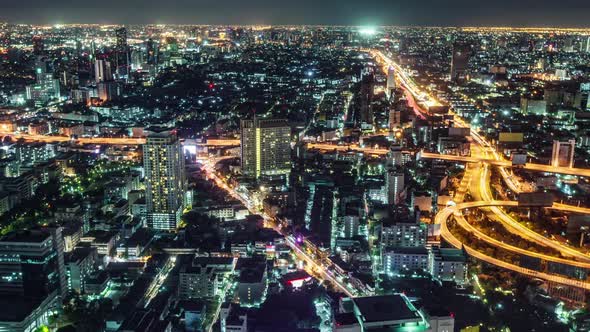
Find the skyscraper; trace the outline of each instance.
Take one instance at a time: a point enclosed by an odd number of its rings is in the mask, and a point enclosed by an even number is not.
[[[146,198],[147,226],[154,229],[165,230],[170,230],[175,229],[182,213],[186,188],[184,172],[184,159],[180,143],[175,133],[171,131],[164,131],[162,132],[152,132],[147,137],[146,143],[143,147],[143,161],[145,173],[146,185]]]
[[[373,125],[373,114],[372,105],[374,90],[374,75],[372,72],[363,73],[361,80],[360,97],[360,117],[361,125]]]
[[[400,204],[405,197],[405,189],[404,176],[403,172],[399,171],[395,169],[389,169],[386,174],[385,182],[388,200],[388,204],[393,205]]]
[[[116,40],[116,60],[117,72],[119,75],[128,73],[127,68],[129,64],[129,56],[127,40],[127,30],[124,26],[115,30]]]
[[[386,93],[389,99],[394,93],[395,88],[396,90],[395,74],[395,70],[393,66],[388,67],[387,77],[386,88]]]
[[[127,47],[127,30],[124,26],[115,30],[116,40],[116,49],[119,51],[126,51]]]
[[[149,39],[146,43],[146,53],[147,64],[150,65],[154,65],[158,63],[158,45],[151,39]]]
[[[241,164],[243,174],[249,176],[258,178],[263,175],[286,174],[290,172],[291,166],[291,153],[290,140],[291,130],[286,119],[259,119],[255,118],[252,120],[241,120]]]
[[[43,54],[45,49],[44,46],[44,42],[41,36],[35,36],[32,38],[33,46],[33,54],[37,55],[41,55]]]
[[[47,297],[64,296],[67,290],[67,286],[63,252],[62,227],[45,227],[43,228],[11,233],[0,238],[0,285],[0,294],[13,294],[31,298],[43,299]]]
[[[470,56],[471,50],[470,46],[466,44],[460,43],[454,43],[453,45],[451,67],[451,81],[456,83],[460,83],[466,80],[468,72],[468,64]]]
[[[112,80],[112,77],[111,64],[108,60],[102,59],[97,59],[95,62],[95,75],[96,83],[98,83]]]

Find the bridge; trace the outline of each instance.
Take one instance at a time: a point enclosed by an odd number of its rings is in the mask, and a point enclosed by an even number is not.
[[[590,177],[590,169],[562,167],[532,163],[527,163],[523,165],[513,165],[511,161],[503,160],[492,158],[479,158],[463,156],[447,155],[432,153],[422,151],[417,154],[417,159],[421,158],[428,159],[434,159],[470,163],[486,163],[494,166],[505,167],[517,167],[529,171],[550,173],[570,175],[588,177]]]
[[[15,140],[19,140],[21,139],[27,142],[63,143],[70,143],[80,145],[92,144],[101,145],[140,145],[145,144],[146,138],[117,137],[84,137],[74,138],[63,136],[41,135],[34,135],[19,133],[9,133],[5,132],[0,134],[3,141],[5,137],[10,137]],[[190,145],[214,147],[236,147],[240,145],[240,140],[238,139],[214,138],[216,139],[207,139],[203,142],[199,142],[193,139],[187,139],[182,143],[185,145]]]
[[[464,244],[452,234],[448,227],[447,223],[451,216],[454,216],[459,226],[465,228],[480,239],[499,248],[512,252],[542,259],[549,262],[554,262],[586,269],[590,267],[590,256],[577,251],[577,256],[581,261],[570,260],[533,252],[516,247],[497,240],[490,237],[477,230],[472,226],[468,224],[462,215],[461,210],[472,208],[495,207],[507,206],[508,207],[514,207],[518,206],[518,202],[512,201],[474,201],[450,206],[440,211],[435,218],[435,222],[441,225],[441,236],[450,244],[459,249],[463,248],[471,256],[488,263],[497,266],[516,272],[533,277],[562,284],[590,290],[590,282],[547,273],[526,268],[489,256],[479,251]],[[563,206],[554,204],[551,208],[560,210],[564,208]],[[569,249],[564,255],[570,255]],[[585,210],[590,212],[590,208]]]

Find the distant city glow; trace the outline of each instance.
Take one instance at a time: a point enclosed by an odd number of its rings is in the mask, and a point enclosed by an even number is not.
[[[365,27],[361,27],[359,30],[359,33],[366,36],[372,36],[376,34],[377,33],[377,29],[374,27],[369,26]]]

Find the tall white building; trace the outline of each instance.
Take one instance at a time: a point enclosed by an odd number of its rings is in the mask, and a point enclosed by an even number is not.
[[[395,75],[395,69],[391,66],[390,66],[387,73],[386,92],[387,96],[390,98],[396,88]]]
[[[414,271],[418,270],[427,271],[428,267],[428,250],[424,247],[387,247],[382,249],[382,253],[383,271],[385,274],[392,275],[405,271]]]
[[[182,153],[181,145],[175,133],[168,131],[163,132],[153,133],[148,135],[146,143],[143,147],[143,160],[145,172],[146,184],[146,200],[147,226],[151,228],[162,230],[170,230],[175,229],[183,211],[186,186],[184,172],[184,157]]]
[[[427,233],[427,228],[425,224],[413,222],[397,222],[390,225],[383,225],[381,233],[381,245],[387,247],[424,247],[426,243]]]
[[[466,258],[462,250],[453,248],[441,248],[434,246],[429,255],[428,269],[433,278],[443,281],[453,281],[460,285],[462,285],[469,280],[467,278],[468,267]]]
[[[112,80],[112,73],[111,64],[109,61],[101,59],[97,59],[95,62],[95,77],[96,83],[98,83]]]
[[[259,119],[255,118],[252,120],[241,120],[241,165],[243,174],[249,176],[257,178],[262,175],[289,174],[291,167],[291,153],[290,138],[291,130],[286,119]]]

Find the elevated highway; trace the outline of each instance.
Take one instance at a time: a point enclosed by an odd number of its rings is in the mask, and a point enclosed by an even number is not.
[[[487,255],[475,249],[465,245],[451,233],[448,227],[447,222],[451,216],[462,218],[461,210],[472,208],[509,206],[515,207],[519,203],[512,201],[477,201],[458,204],[454,206],[449,206],[438,213],[435,218],[435,222],[441,224],[441,236],[451,245],[459,249],[463,248],[471,256],[488,263],[516,272],[533,277],[562,284],[585,289],[590,291],[590,282],[534,270],[518,266]],[[510,251],[519,253],[553,262],[565,264],[582,268],[587,268],[590,263],[590,256],[585,255],[585,262],[566,260],[551,256],[523,250],[519,248],[515,251],[513,247],[500,241],[493,239],[489,241],[492,242],[498,247]],[[555,206],[551,208],[561,208]],[[458,223],[463,221],[459,220]],[[474,235],[479,236],[479,234]]]
[[[10,137],[15,140],[19,140],[21,139],[27,142],[61,143],[69,143],[81,145],[91,144],[102,145],[140,145],[145,144],[146,140],[145,138],[113,137],[84,137],[74,138],[63,136],[41,135],[20,134],[3,132],[5,133],[0,133],[0,137]],[[236,147],[240,145],[240,139],[222,139],[208,139],[204,142],[198,142],[194,140],[187,140],[183,143],[190,145],[214,147]]]

